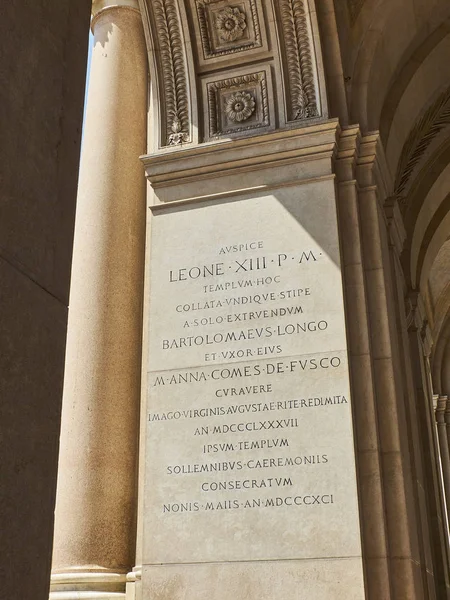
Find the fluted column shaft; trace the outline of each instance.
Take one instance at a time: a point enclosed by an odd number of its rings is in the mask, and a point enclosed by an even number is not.
[[[85,593],[117,592],[121,595],[125,585],[125,575],[134,563],[136,468],[140,382],[145,216],[145,178],[139,159],[146,149],[147,75],[146,51],[140,14],[136,0],[94,1],[92,26],[94,41],[79,182],[70,300],[56,513],[52,587],[54,599],[72,590],[74,599],[81,589]]]

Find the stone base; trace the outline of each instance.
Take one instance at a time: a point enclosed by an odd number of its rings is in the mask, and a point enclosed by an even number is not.
[[[142,588],[142,600],[272,600],[277,597],[286,600],[310,600],[314,599],[357,600],[364,598],[364,586],[362,576],[361,558],[346,558],[342,559],[271,561],[265,561],[152,566],[143,567]]]
[[[58,573],[53,573],[51,579],[51,585],[50,600],[124,600],[125,596],[126,574],[109,572],[83,571],[78,572]]]

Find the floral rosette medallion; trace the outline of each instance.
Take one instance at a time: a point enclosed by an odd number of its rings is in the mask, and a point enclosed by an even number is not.
[[[239,8],[228,7],[221,11],[220,11],[216,18],[216,27],[220,39],[225,42],[233,42],[243,37],[244,31],[247,27],[245,14],[239,10]]]
[[[246,120],[254,113],[256,104],[254,98],[250,93],[237,91],[227,99],[225,107],[225,112],[229,120],[233,122],[241,122]]]

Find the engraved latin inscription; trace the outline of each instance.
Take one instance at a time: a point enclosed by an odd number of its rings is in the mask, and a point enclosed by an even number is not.
[[[328,555],[332,545],[348,544],[348,535],[339,525],[346,513],[356,509],[351,416],[341,280],[333,199],[322,198],[324,226],[329,222],[330,232],[319,241],[308,230],[308,211],[302,221],[302,209],[308,198],[287,207],[272,196],[203,208],[154,218],[154,254],[150,301],[147,428],[146,514],[153,541],[150,552],[155,562],[287,558]],[[314,531],[335,522],[335,538],[316,541]],[[174,239],[173,228],[178,228],[173,252],[163,253],[160,247],[164,239]],[[261,540],[268,532],[277,540],[269,546],[253,544],[248,536]],[[257,210],[260,221],[252,226],[251,219]],[[220,222],[220,233],[214,230]]]

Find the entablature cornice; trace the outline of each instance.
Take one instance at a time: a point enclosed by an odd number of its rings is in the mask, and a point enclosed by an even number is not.
[[[149,181],[155,193],[156,201],[163,202],[182,200],[197,195],[198,181],[204,181],[203,188],[205,195],[213,196],[233,193],[237,190],[263,188],[286,185],[322,177],[333,177],[333,161],[337,148],[337,141],[340,129],[337,119],[299,129],[275,132],[256,137],[205,144],[192,148],[176,151],[153,154],[141,157]]]
[[[379,196],[383,199],[393,194],[393,185],[392,178],[389,171],[383,146],[379,132],[375,132],[362,136],[360,145],[360,149],[357,161],[357,177],[360,187],[376,185],[378,189]]]

